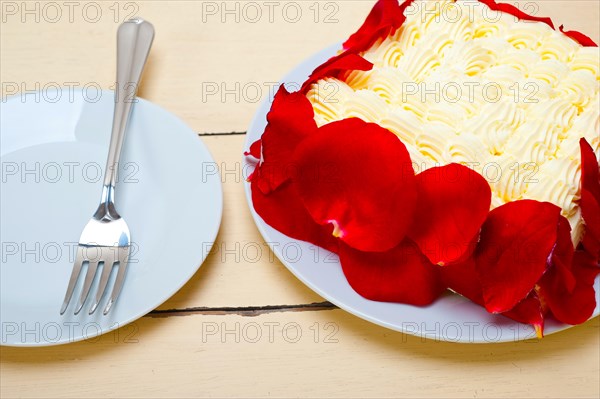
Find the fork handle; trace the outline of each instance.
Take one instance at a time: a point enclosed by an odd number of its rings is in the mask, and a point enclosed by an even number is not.
[[[136,17],[121,24],[117,34],[117,79],[116,83],[114,115],[111,137],[104,179],[103,202],[114,203],[113,195],[121,151],[126,129],[132,106],[136,101],[136,93],[140,80],[154,37],[154,29],[151,23]]]

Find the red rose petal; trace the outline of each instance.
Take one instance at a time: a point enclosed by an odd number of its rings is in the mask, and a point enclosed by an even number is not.
[[[551,254],[551,266],[549,270],[546,274],[550,272],[555,273],[569,293],[575,289],[576,284],[576,280],[571,270],[575,251],[573,245],[571,238],[571,228],[568,220],[564,216],[559,216],[557,231],[557,240]]]
[[[261,156],[261,151],[262,143],[260,139],[251,144],[249,151],[245,152],[244,153],[245,156],[251,156],[259,160],[260,160]]]
[[[331,226],[322,226],[315,223],[304,207],[294,186],[293,182],[289,181],[283,184],[276,190],[272,191],[267,195],[258,189],[256,179],[251,182],[252,201],[255,210],[269,226],[292,238],[312,243],[336,253],[338,246],[338,240],[331,235]]]
[[[556,231],[556,242],[551,251],[550,258],[551,263],[537,283],[533,285],[525,298],[517,303],[510,309],[501,314],[519,322],[533,325],[539,337],[543,335],[544,320],[547,312],[551,311],[557,320],[570,324],[579,324],[589,319],[596,307],[596,295],[593,285],[595,277],[600,271],[600,265],[591,255],[583,251],[574,252],[570,232],[570,225],[566,218],[559,215],[554,227]],[[484,295],[481,272],[478,268],[481,264],[476,262],[472,257],[463,262],[440,268],[444,284],[451,289],[480,305],[485,305]],[[515,237],[516,241],[522,237]]]
[[[298,191],[308,211],[316,222],[323,225],[334,224],[334,234],[350,246],[363,251],[386,251],[398,245],[404,237],[412,221],[416,200],[415,179],[409,155],[404,145],[393,133],[373,123],[368,123],[356,118],[350,118],[324,125],[314,134],[304,140],[296,150],[294,161],[297,168],[293,178],[297,185]]]
[[[530,200],[520,200],[505,204],[491,211],[482,228],[480,241],[475,255],[479,278],[481,282],[486,309],[493,313],[501,313],[509,310],[526,297],[546,270],[549,256],[557,240],[557,230],[560,208],[550,203]]]
[[[361,70],[362,71],[368,71],[372,69],[373,64],[357,54],[345,52],[333,57],[315,69],[310,76],[304,83],[300,91],[305,93],[311,84],[328,77],[339,78],[340,74],[347,71]]]
[[[480,306],[484,306],[484,301],[481,283],[479,279],[475,260],[471,257],[464,261],[440,268],[441,273],[444,284],[449,288]],[[545,312],[539,299],[535,291],[531,291],[528,296],[502,315],[524,324],[531,324],[540,338],[543,334],[544,316]]]
[[[556,319],[561,322],[574,325],[582,323],[586,321],[591,317],[596,306],[596,300],[597,294],[594,288],[594,281],[600,270],[598,263],[590,254],[584,251],[576,251],[573,257],[573,261],[570,270],[576,283],[575,287],[570,291],[558,267],[549,269],[540,282],[540,295]]]
[[[564,31],[563,29],[563,25],[560,25],[559,29],[562,33],[576,41],[583,46],[592,47],[598,47],[598,45],[589,37],[582,33],[578,31],[570,30],[572,31]]]
[[[440,279],[439,268],[431,264],[414,243],[406,238],[401,244],[386,252],[361,252],[343,243],[340,244],[340,261],[345,275],[349,283],[357,293],[370,300],[403,303],[421,306],[427,305],[436,300],[445,289]]]
[[[596,157],[593,149],[589,143],[587,142],[585,138],[580,138],[580,147],[582,171],[581,179],[583,188],[591,193],[597,202],[600,202],[600,165],[599,161]]]
[[[597,259],[600,259],[600,178],[599,163],[592,148],[583,137],[580,141],[582,169],[581,178],[581,196],[580,205],[583,219],[585,223],[585,231],[582,243],[585,249]]]
[[[582,242],[581,243],[584,249],[594,257],[600,260],[600,205],[595,200],[589,191],[582,189],[581,194],[580,205],[582,212],[582,216],[585,223],[585,230]]]
[[[486,5],[492,10],[504,12],[512,15],[522,20],[535,21],[545,23],[554,29],[555,29],[553,22],[550,17],[537,17],[528,14],[522,11],[517,7],[506,3],[498,3],[494,0],[478,0],[482,3]],[[596,47],[598,46],[593,40],[581,32],[575,31],[563,31],[563,24],[558,28],[562,33],[576,41],[583,46]]]
[[[343,47],[349,51],[356,52],[360,52],[368,50],[377,40],[385,38],[396,31],[405,21],[404,11],[414,0],[409,0],[404,2],[400,5],[398,0],[379,0],[375,5],[360,28],[343,44]]]
[[[552,266],[545,273],[540,281],[553,272],[555,276],[559,276],[564,287],[570,287],[570,290],[574,289],[576,282],[570,270],[574,251],[571,239],[569,221],[560,215],[557,230],[557,241],[552,251],[551,260]],[[519,322],[533,325],[539,338],[543,338],[543,331],[545,316],[547,312],[547,304],[545,300],[540,298],[540,288],[537,284],[534,289],[530,291],[529,295],[512,309],[502,314]]]
[[[259,168],[254,174],[257,180],[257,187],[265,193],[275,190],[288,179],[289,169],[293,167],[291,161],[293,152],[302,140],[317,131],[312,105],[303,93],[297,92],[289,93],[282,84],[274,99],[271,110],[267,116],[268,124],[261,138],[262,158]]]
[[[484,304],[482,288],[478,275],[475,261],[473,257],[471,257],[459,263],[456,263],[440,268],[441,275],[444,283],[447,287],[459,294],[482,306]]]
[[[596,294],[593,286],[595,277],[600,271],[597,260],[591,255],[584,251],[574,251],[570,233],[571,229],[568,220],[560,215],[557,233],[557,241],[551,255],[551,266],[543,276],[538,284],[539,294],[542,300],[548,307],[557,320],[569,324],[579,324],[587,320],[592,314],[596,305]]]
[[[531,291],[529,295],[515,306],[514,308],[509,311],[502,313],[505,316],[521,323],[532,325],[535,329],[538,338],[543,338],[543,333],[545,317],[545,310],[543,304],[535,291]]]
[[[457,164],[450,164],[445,166],[431,168],[421,173],[416,176],[418,199],[414,222],[408,233],[408,237],[417,243],[422,251],[432,263],[442,266],[461,260],[469,256],[474,248],[479,236],[479,232],[489,212],[491,200],[491,191],[488,183],[481,175],[467,167]]]
[[[528,14],[522,11],[518,8],[510,4],[504,3],[498,3],[494,0],[478,0],[482,3],[486,5],[491,9],[495,11],[499,11],[507,13],[512,15],[522,20],[534,21],[541,22],[545,23],[554,29],[554,25],[551,19],[547,17],[536,17]]]
[[[260,160],[261,156],[261,140],[259,139],[250,146],[249,150],[244,152],[244,156],[252,158],[248,160],[248,164],[253,167],[247,177],[247,181],[252,181],[258,168],[258,164]]]

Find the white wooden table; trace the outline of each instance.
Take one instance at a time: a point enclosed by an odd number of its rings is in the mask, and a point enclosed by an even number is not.
[[[259,103],[269,95],[274,83],[298,63],[328,45],[342,40],[360,26],[373,1],[275,1],[271,2],[173,1],[123,1],[41,2],[1,1],[0,70],[3,97],[16,91],[51,88],[53,84],[109,88],[114,80],[116,26],[134,12],[154,23],[157,35],[139,95],[175,113],[196,131],[220,165],[224,190],[224,215],[216,246],[198,273],[181,290],[158,309],[129,325],[96,339],[63,346],[25,349],[1,347],[1,397],[267,397],[598,397],[600,393],[600,319],[538,341],[477,345],[464,345],[423,340],[375,326],[334,307],[304,286],[272,255],[252,221],[244,195],[240,163],[246,129]],[[579,29],[599,41],[599,0],[549,0],[526,4],[539,15],[548,15],[568,28]]]

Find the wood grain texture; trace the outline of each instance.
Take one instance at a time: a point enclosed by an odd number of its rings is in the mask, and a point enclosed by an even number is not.
[[[74,10],[70,23],[68,8],[62,7],[61,19],[52,24],[51,8],[43,8],[49,2],[31,2],[28,9],[32,11],[37,3],[39,22],[35,21],[36,13],[27,14],[20,2],[3,1],[3,4],[16,4],[15,15],[3,13],[2,33],[0,40],[0,54],[2,58],[0,81],[22,84],[28,89],[54,84],[98,85],[106,89],[114,84],[115,46],[114,37],[118,23],[134,11],[154,24],[157,34],[141,86],[140,95],[174,112],[198,132],[242,132],[246,130],[260,101],[268,98],[274,84],[304,59],[332,44],[340,42],[357,29],[373,4],[373,0],[351,0],[335,1],[325,0],[275,1],[271,7],[268,1],[158,1],[121,2],[117,7],[112,1],[84,2]],[[515,1],[521,8],[537,15],[551,15],[558,25],[563,24],[569,29],[579,29],[594,38],[600,38],[598,0]],[[94,23],[96,7],[85,7],[91,3],[100,4],[98,21]],[[257,4],[260,16],[258,20],[247,3]]]
[[[354,397],[375,398],[398,397],[453,397],[502,398],[580,397],[593,398],[599,396],[598,319],[563,333],[547,337],[543,340],[489,345],[473,345],[436,342],[392,332],[352,316],[340,310],[314,312],[282,312],[250,317],[235,315],[176,316],[165,318],[144,317],[131,325],[94,340],[60,347],[26,349],[2,348],[2,397],[201,397]]]
[[[600,320],[596,318],[583,325],[538,341],[497,344],[469,345],[435,342],[386,330],[337,309],[300,283],[269,251],[252,220],[243,192],[241,162],[245,136],[228,132],[245,132],[260,101],[268,97],[272,84],[307,57],[330,44],[340,41],[359,26],[373,1],[277,1],[271,21],[267,2],[203,1],[158,1],[125,2],[97,1],[102,14],[96,23],[93,2],[78,2],[71,21],[64,5],[61,18],[53,23],[49,2],[0,1],[0,78],[3,96],[19,90],[65,85],[110,87],[114,81],[115,30],[131,10],[155,24],[157,36],[140,95],[176,114],[199,133],[221,133],[199,138],[207,145],[221,169],[224,192],[224,217],[215,248],[190,282],[154,312],[128,326],[91,341],[46,348],[0,348],[0,397],[318,397],[565,397],[596,398],[600,396]],[[538,15],[549,15],[569,29],[578,29],[598,40],[600,35],[598,0],[549,0],[525,3]],[[255,2],[263,15],[258,21],[249,6]],[[291,23],[298,7],[303,17]],[[24,13],[23,4],[40,15]],[[261,87],[261,92],[251,92],[252,87]],[[303,334],[294,342],[298,329]]]

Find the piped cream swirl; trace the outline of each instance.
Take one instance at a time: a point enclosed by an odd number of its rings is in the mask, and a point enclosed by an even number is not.
[[[470,165],[487,179],[492,190],[492,208],[513,200],[528,199],[551,202],[562,208],[562,213],[571,222],[573,242],[580,242],[584,226],[579,208],[581,167],[579,139],[584,136],[600,158],[599,64],[600,54],[598,47],[584,47],[563,34],[540,22],[519,21],[512,15],[494,12],[478,1],[418,1],[406,11],[407,20],[400,29],[361,55],[375,65],[372,71],[353,71],[338,79],[327,78],[312,84],[308,96],[314,107],[316,124],[321,125],[352,116],[377,123],[395,133],[408,148],[416,172],[435,166],[456,162]]]

